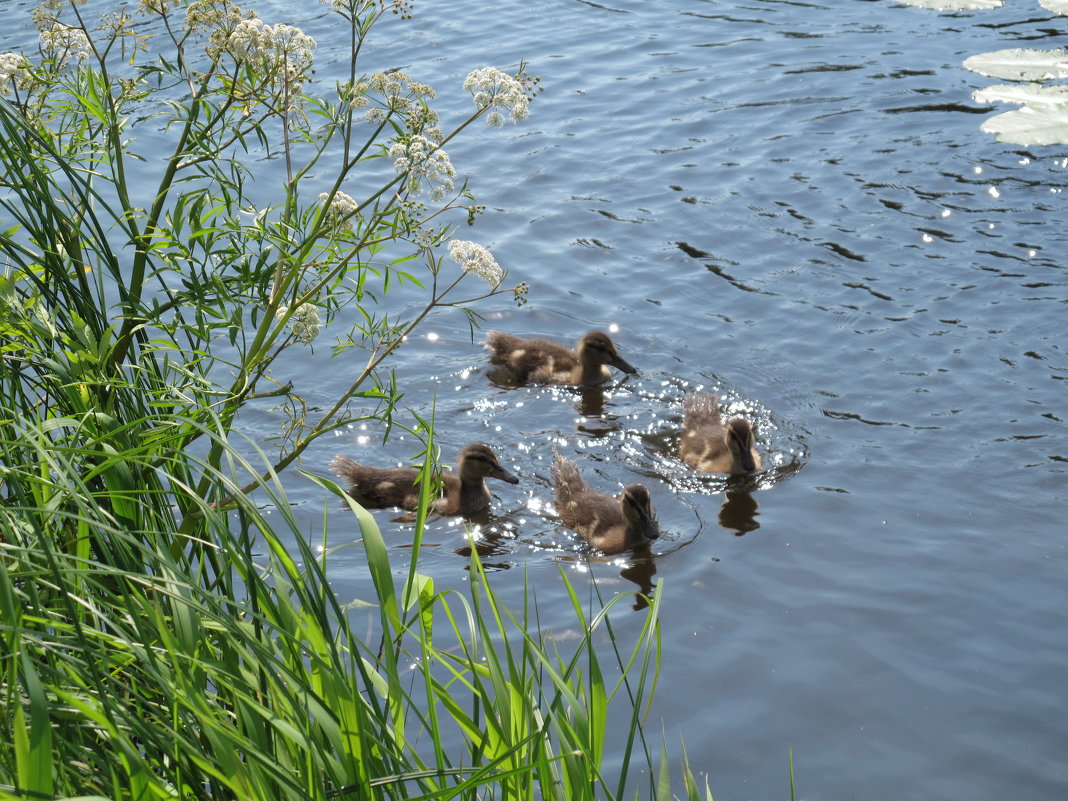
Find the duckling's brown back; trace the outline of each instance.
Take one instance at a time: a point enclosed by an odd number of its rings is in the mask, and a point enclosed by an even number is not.
[[[486,345],[490,352],[490,362],[506,369],[511,379],[520,382],[552,383],[561,379],[566,380],[578,364],[577,355],[568,347],[546,339],[536,338],[524,339],[493,330],[487,336]]]

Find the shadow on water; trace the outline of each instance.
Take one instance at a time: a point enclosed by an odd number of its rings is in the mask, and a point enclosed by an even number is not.
[[[725,492],[725,500],[719,511],[718,522],[721,527],[733,532],[737,536],[742,536],[759,528],[760,524],[756,519],[759,505],[751,493],[747,491],[729,491]]]

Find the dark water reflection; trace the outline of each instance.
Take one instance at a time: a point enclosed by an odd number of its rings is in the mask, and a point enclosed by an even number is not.
[[[469,441],[490,444],[522,484],[496,487],[492,514],[474,533],[461,521],[432,521],[420,562],[441,587],[463,587],[472,547],[497,571],[496,590],[520,606],[524,572],[537,593],[541,623],[573,620],[557,573],[642,609],[641,593],[662,592],[664,664],[653,719],[672,722],[718,798],[785,798],[790,751],[805,799],[879,798],[892,793],[944,799],[1068,797],[1066,686],[1068,671],[1068,488],[1065,227],[1066,148],[1008,148],[977,130],[987,109],[971,103],[971,90],[993,83],[959,66],[968,54],[1014,46],[1059,47],[1064,21],[1027,4],[980,14],[939,14],[883,2],[608,2],[480,3],[417,4],[414,21],[386,26],[368,54],[368,70],[401,66],[438,87],[442,116],[456,120],[469,102],[457,88],[471,67],[528,62],[547,87],[523,127],[468,131],[448,152],[490,210],[465,236],[486,244],[512,275],[531,284],[530,305],[484,308],[486,327],[572,342],[591,328],[607,329],[639,373],[594,392],[495,384],[463,318],[441,312],[398,353],[397,372],[407,406],[434,418],[446,463]],[[663,532],[650,554],[599,559],[554,517],[549,471],[554,446],[604,492],[641,480],[652,492]],[[676,459],[683,395],[708,390],[753,420],[766,470],[747,480],[695,475]],[[303,466],[323,473],[335,452],[382,465],[409,461],[422,447],[407,435],[354,427],[321,444]],[[324,344],[280,367],[312,403],[330,403],[351,367]],[[326,14],[300,20],[281,0],[258,4],[265,20],[297,23],[318,38],[321,80],[332,81],[330,61],[344,46]],[[353,520],[295,474],[290,496],[315,533],[327,503],[332,546],[352,540]],[[344,599],[369,596],[358,547],[331,555],[335,588]],[[378,517],[400,566],[410,551],[412,531]],[[278,430],[278,415],[262,408],[247,415],[246,426],[266,440]],[[642,615],[616,616],[621,634],[641,628]],[[416,301],[400,294],[389,312],[412,312]]]

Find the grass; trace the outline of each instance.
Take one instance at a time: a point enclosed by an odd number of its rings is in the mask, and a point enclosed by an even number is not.
[[[502,605],[474,556],[469,593],[441,592],[415,565],[399,586],[374,518],[352,503],[362,536],[378,618],[373,642],[360,641],[326,577],[327,555],[301,535],[278,483],[257,504],[236,492],[235,508],[224,513],[201,505],[205,528],[198,538],[180,539],[174,525],[130,532],[109,510],[118,496],[140,507],[158,497],[113,483],[94,491],[70,454],[56,449],[40,431],[3,447],[31,447],[37,459],[5,471],[5,488],[20,493],[2,509],[4,538],[0,554],[0,695],[5,711],[0,724],[0,791],[19,797],[331,799],[335,798],[628,798],[634,760],[654,775],[641,724],[651,698],[659,654],[659,592],[634,643],[624,651],[611,630],[610,605],[590,616],[563,572],[580,638],[566,650],[540,632],[533,598],[515,616]],[[604,773],[606,731],[626,726],[623,768],[615,776]],[[237,487],[236,475],[255,469],[229,448],[231,474],[214,476],[226,487]],[[610,666],[593,642],[602,629],[611,634]],[[164,484],[178,485],[180,478],[157,466]],[[345,497],[329,480],[317,479],[327,489]],[[122,568],[104,559],[119,554]]]

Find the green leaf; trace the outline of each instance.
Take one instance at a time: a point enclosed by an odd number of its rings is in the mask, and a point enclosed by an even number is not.
[[[964,61],[964,66],[983,75],[1010,80],[1046,80],[1068,77],[1068,59],[1063,49],[1051,50],[1017,49],[1017,48],[990,52],[972,56]]]
[[[29,704],[29,723],[27,727],[22,704],[16,706],[15,719],[15,748],[20,788],[27,793],[44,797],[52,797],[54,792],[52,765],[52,733],[48,702],[44,688],[30,658],[23,651],[22,656],[23,675]]]
[[[996,134],[999,141],[1012,144],[1025,145],[1047,145],[1068,143],[1068,103],[1041,108],[1028,106],[997,115],[983,122],[981,128],[984,132]]]

